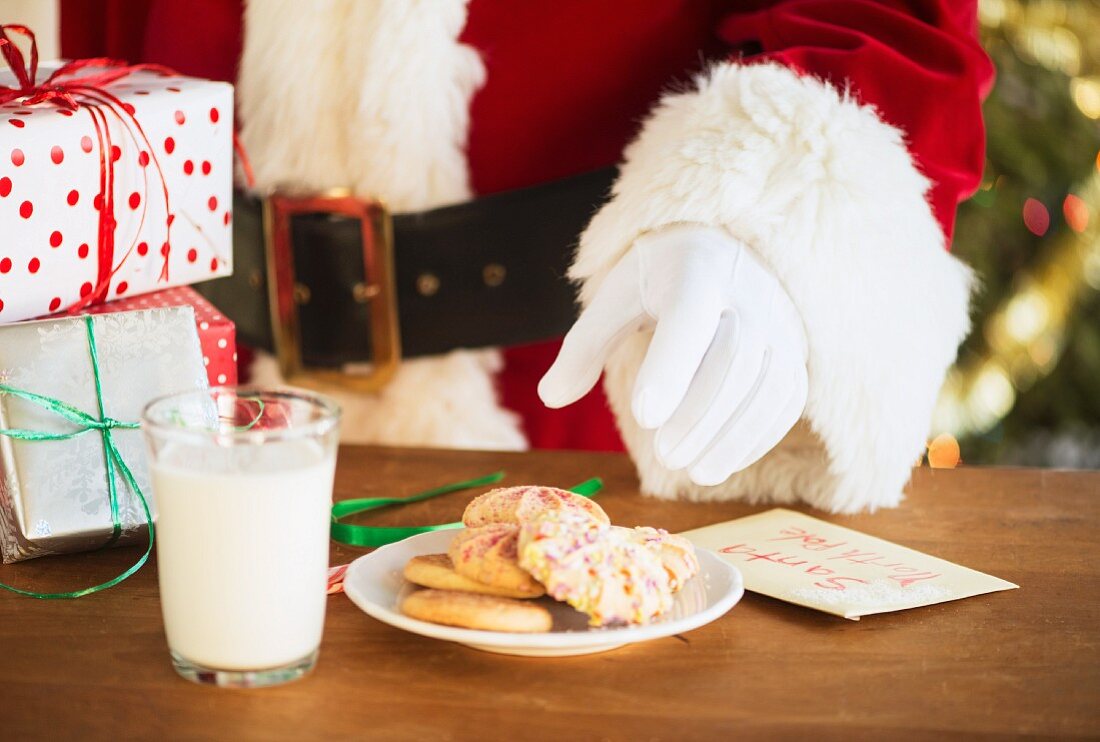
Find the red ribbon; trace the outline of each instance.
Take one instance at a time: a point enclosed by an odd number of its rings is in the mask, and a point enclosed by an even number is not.
[[[105,87],[137,71],[149,71],[174,77],[180,73],[165,66],[149,64],[128,65],[123,61],[107,58],[82,59],[65,64],[40,83],[36,83],[38,64],[38,51],[34,34],[28,27],[17,24],[0,25],[0,52],[17,79],[18,87],[0,86],[0,104],[19,99],[23,105],[50,104],[72,111],[82,109],[88,112],[95,128],[100,164],[97,280],[92,291],[69,307],[67,313],[76,313],[88,306],[105,300],[110,282],[137,244],[137,234],[118,264],[114,266],[116,221],[115,216],[113,146],[109,129],[109,117],[116,119],[140,150],[144,143],[144,150],[160,176],[166,216],[166,229],[162,252],[163,260],[159,281],[168,281],[168,255],[170,251],[170,230],[174,217],[169,207],[169,195],[163,172],[154,150],[132,110]],[[8,37],[8,32],[26,37],[30,43],[30,63],[28,67],[21,52]],[[234,143],[248,182],[252,184],[251,168],[234,134]],[[148,180],[146,175],[146,193],[143,199],[139,235],[147,212]],[[88,68],[100,68],[102,72],[72,78],[74,74]]]

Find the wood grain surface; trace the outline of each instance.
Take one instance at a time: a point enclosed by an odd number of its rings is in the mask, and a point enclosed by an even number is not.
[[[499,656],[403,632],[368,617],[341,595],[330,597],[320,661],[312,676],[281,687],[247,691],[199,687],[177,677],[169,663],[161,620],[154,562],[117,588],[74,601],[39,601],[0,593],[0,739],[546,739],[885,738],[1018,733],[1100,735],[1100,544],[1100,473],[966,468],[950,471],[917,470],[902,507],[869,515],[824,518],[1019,583],[1021,589],[850,622],[750,593],[726,616],[694,632],[575,659]],[[641,497],[630,462],[620,455],[550,452],[516,454],[344,447],[337,467],[336,498],[409,494],[439,484],[506,468],[507,482],[570,485],[595,475],[607,482],[600,501],[615,523],[684,530],[760,511],[747,505],[675,503]],[[137,556],[135,547],[46,559],[0,567],[0,581],[40,590],[64,590],[109,578]],[[472,494],[462,493],[362,517],[374,525],[405,525],[456,520]],[[334,545],[333,564],[348,562],[363,552]]]

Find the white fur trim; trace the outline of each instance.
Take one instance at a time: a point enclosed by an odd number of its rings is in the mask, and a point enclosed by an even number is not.
[[[354,176],[351,182],[357,193],[381,193],[394,211],[422,210],[465,199],[471,195],[466,152],[470,99],[485,80],[485,70],[477,51],[456,41],[467,21],[465,0],[387,0],[380,2],[354,2],[348,28],[351,38],[345,50],[345,75],[352,83],[351,98],[357,102],[348,158]]]
[[[698,90],[664,96],[629,150],[611,201],[596,215],[583,236],[570,276],[582,283],[582,300],[587,304],[608,272],[641,232],[681,221],[722,226],[757,252],[777,275],[800,311],[808,332],[810,388],[804,421],[766,458],[716,487],[696,487],[683,472],[664,471],[653,456],[653,432],[640,430],[630,414],[630,395],[649,337],[632,337],[612,358],[604,384],[646,492],[667,497],[789,502],[797,499],[838,513],[896,505],[926,439],[933,405],[947,369],[967,331],[971,271],[944,250],[944,237],[924,197],[929,182],[915,168],[900,131],[882,122],[873,110],[820,81],[773,64],[745,66],[728,62],[697,78]]]
[[[466,20],[466,0],[318,0],[249,0],[245,13],[245,39],[238,82],[238,98],[242,122],[241,139],[252,158],[257,191],[279,187],[315,191],[349,186],[359,193],[383,198],[394,212],[426,209],[470,197],[468,169],[464,151],[469,123],[469,102],[486,75],[477,51],[457,42]]]
[[[245,16],[245,38],[238,83],[242,141],[249,153],[259,192],[280,188],[313,192],[348,186],[358,193],[382,198],[395,211],[419,210],[469,198],[471,189],[465,153],[471,96],[484,80],[484,68],[476,51],[458,42],[466,17],[466,0],[249,0]],[[381,395],[339,395],[344,408],[343,437],[345,441],[477,448],[520,449],[526,446],[517,417],[499,406],[491,375],[502,365],[498,351],[460,351],[441,357],[403,363],[394,380]],[[281,382],[270,358],[263,357],[252,370],[259,383]]]
[[[317,191],[350,185],[348,125],[354,114],[353,91],[344,85],[344,73],[340,65],[348,29],[348,3],[335,0],[304,2],[297,0],[247,0],[244,19],[244,39],[236,93],[241,122],[240,137],[251,161],[258,191],[265,192],[277,188]]]

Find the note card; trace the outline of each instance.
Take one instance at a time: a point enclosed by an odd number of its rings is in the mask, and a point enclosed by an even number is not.
[[[682,533],[697,546],[715,551],[743,573],[745,589],[856,621],[862,616],[929,605],[1019,587],[1015,584],[902,546],[787,509],[780,508]]]

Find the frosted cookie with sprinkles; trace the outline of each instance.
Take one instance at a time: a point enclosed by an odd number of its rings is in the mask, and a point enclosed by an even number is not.
[[[402,573],[405,579],[417,585],[430,588],[468,592],[520,599],[535,598],[545,594],[545,590],[535,582],[534,589],[508,589],[482,583],[459,574],[454,568],[453,562],[447,554],[427,554],[414,557],[407,562]]]
[[[559,488],[528,485],[494,489],[476,498],[467,506],[463,515],[463,523],[468,527],[476,527],[494,523],[522,524],[526,520],[549,510],[561,510],[586,514],[604,524],[610,523],[610,519],[600,506],[590,499]]]
[[[458,531],[448,549],[448,554],[457,573],[471,580],[501,589],[535,596],[543,594],[543,586],[519,565],[517,544],[519,528],[514,525],[497,523]]]
[[[518,544],[520,565],[544,585],[548,594],[589,615],[591,626],[647,623],[672,606],[672,592],[668,574],[657,553],[621,531],[579,513],[551,509],[525,522],[520,528]]]
[[[613,526],[612,530],[623,532],[628,539],[644,546],[657,555],[668,573],[670,587],[673,592],[679,591],[689,579],[699,572],[700,567],[693,544],[684,537],[672,534],[663,529],[641,526],[630,529]]]
[[[436,589],[424,589],[412,593],[406,597],[400,606],[402,613],[413,618],[434,623],[465,628],[518,633],[533,633],[549,631],[552,627],[552,617],[547,609],[537,604],[502,597]]]

